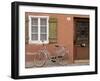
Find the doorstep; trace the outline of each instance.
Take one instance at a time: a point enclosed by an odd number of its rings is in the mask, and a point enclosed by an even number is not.
[[[74,64],[89,64],[89,60],[76,60],[75,59]]]

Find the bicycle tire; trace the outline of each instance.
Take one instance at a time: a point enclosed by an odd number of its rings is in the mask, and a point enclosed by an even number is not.
[[[57,56],[57,63],[61,65],[67,65],[68,63],[68,56],[66,54],[63,56]]]
[[[57,63],[61,65],[67,65],[68,63],[68,51],[65,50],[65,47],[62,51],[61,49],[56,53],[58,53],[57,56]]]
[[[37,53],[34,57],[34,65],[37,67],[43,67],[45,64],[47,60],[47,56],[46,55],[43,51],[41,51],[37,52]]]

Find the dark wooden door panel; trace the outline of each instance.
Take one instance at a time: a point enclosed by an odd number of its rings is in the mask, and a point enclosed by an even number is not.
[[[75,18],[74,21],[74,30],[75,28],[74,35],[75,33],[74,38],[74,59],[77,60],[82,60],[89,59],[89,18]]]
[[[82,60],[89,59],[89,48],[87,47],[82,47],[84,48],[80,47],[75,47],[76,49],[75,48],[76,53],[75,54],[75,59],[78,60]]]

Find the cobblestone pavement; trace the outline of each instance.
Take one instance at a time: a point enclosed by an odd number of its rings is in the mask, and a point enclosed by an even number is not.
[[[87,62],[82,62],[84,63],[80,62],[77,62],[73,64],[64,63],[64,65],[62,65],[56,62],[51,62],[49,59],[45,64],[45,65],[41,67],[51,67],[58,66],[56,67],[61,66],[70,66],[83,65],[89,65],[89,64],[88,60]],[[27,62],[25,66],[27,68],[37,68],[34,64],[33,62]]]

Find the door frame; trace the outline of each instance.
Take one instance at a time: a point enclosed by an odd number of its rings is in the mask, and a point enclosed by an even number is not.
[[[73,20],[74,33],[73,38],[73,45],[74,49],[73,47],[73,52],[74,56],[73,54],[74,63],[82,62],[80,63],[84,62],[82,63],[87,62],[89,63],[89,59],[77,59],[75,58],[77,54],[77,50],[76,46],[77,46],[79,45],[75,45],[76,35],[76,25],[75,25],[77,21],[88,21],[89,23],[89,17],[74,17]],[[89,42],[89,36],[88,37],[88,48],[89,48],[89,45],[90,45]],[[89,26],[88,31],[89,33],[91,31],[89,31],[90,27]],[[88,49],[88,54],[89,53],[89,49]],[[89,34],[88,32],[88,36]]]

